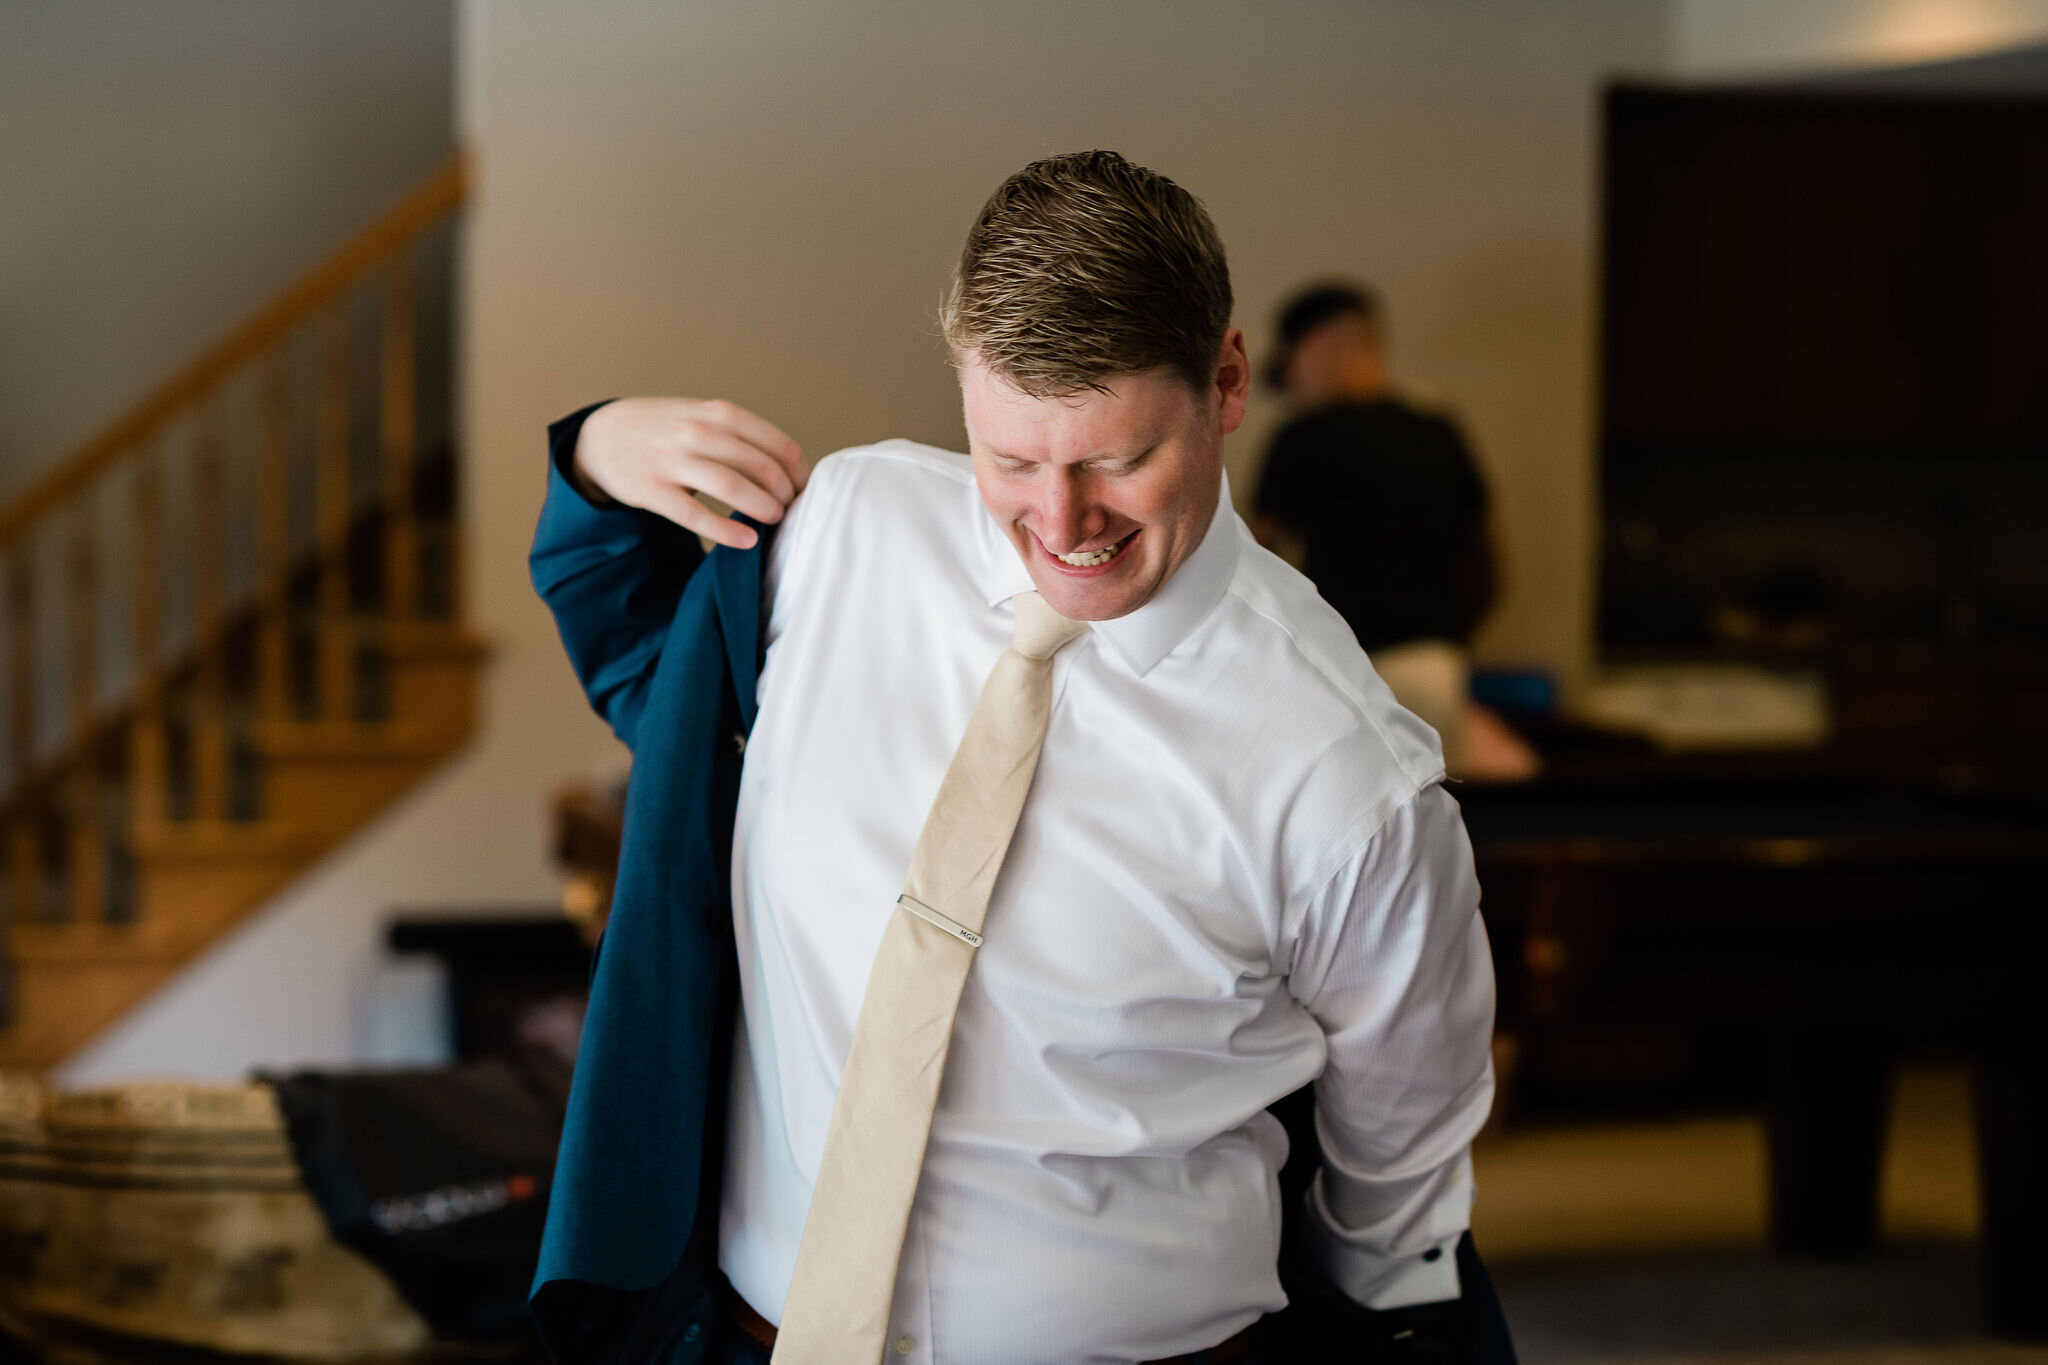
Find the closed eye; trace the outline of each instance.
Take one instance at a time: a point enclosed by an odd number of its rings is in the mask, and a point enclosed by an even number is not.
[[[1136,471],[1146,463],[1157,449],[1156,444],[1135,455],[1116,459],[1104,458],[1088,461],[1090,469],[1113,476],[1127,475]]]

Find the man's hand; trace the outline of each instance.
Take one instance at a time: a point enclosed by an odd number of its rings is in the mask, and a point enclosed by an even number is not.
[[[729,402],[671,398],[629,398],[608,403],[589,416],[580,433],[574,457],[575,472],[585,484],[619,503],[652,511],[719,544],[745,550],[759,540],[755,530],[715,513],[696,496],[705,494],[763,523],[776,523],[807,480],[809,470],[796,443],[769,422]]]

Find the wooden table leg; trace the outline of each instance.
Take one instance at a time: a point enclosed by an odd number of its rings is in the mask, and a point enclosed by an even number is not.
[[[1769,1142],[1772,1242],[1777,1250],[1792,1255],[1835,1258],[1867,1255],[1876,1249],[1878,1232],[1878,1176],[1885,1125],[1890,1059],[1885,1048],[1871,1039],[1807,1033],[1781,1042],[1773,1059],[1773,1091],[1769,1117]]]
[[[2025,1339],[2048,1340],[2048,1059],[2037,1036],[2035,1047],[2024,1047],[2011,1038],[1980,1056],[1976,1074],[1977,1121],[1982,1195],[1981,1292],[1985,1326],[1994,1334]]]

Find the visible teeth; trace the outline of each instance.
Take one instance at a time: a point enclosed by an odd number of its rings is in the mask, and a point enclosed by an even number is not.
[[[1123,547],[1127,541],[1129,537],[1097,550],[1055,555],[1059,560],[1075,567],[1089,567],[1104,563],[1114,557]]]

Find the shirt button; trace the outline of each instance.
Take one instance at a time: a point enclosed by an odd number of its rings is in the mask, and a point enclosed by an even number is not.
[[[897,1338],[894,1344],[895,1352],[901,1356],[909,1356],[915,1348],[915,1342],[913,1338],[907,1335],[902,1335]]]

